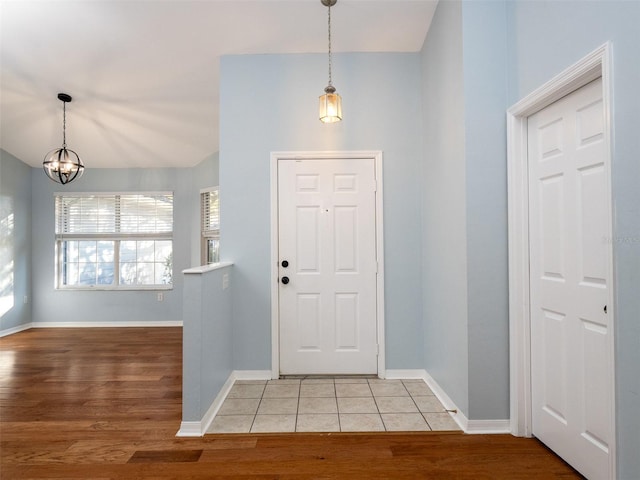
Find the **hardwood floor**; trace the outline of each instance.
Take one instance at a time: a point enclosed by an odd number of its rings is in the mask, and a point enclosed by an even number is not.
[[[218,478],[305,479],[373,478],[378,479],[572,479],[581,477],[536,440],[516,438],[509,435],[474,435],[434,433],[209,435],[203,438],[175,438],[181,419],[181,367],[182,341],[180,328],[87,328],[83,329],[33,329],[0,339],[0,479],[78,478],[109,479],[214,479]]]

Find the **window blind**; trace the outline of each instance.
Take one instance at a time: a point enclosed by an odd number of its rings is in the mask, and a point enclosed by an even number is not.
[[[212,190],[201,193],[201,229],[203,237],[216,237],[219,235],[220,223],[219,200],[219,189],[214,189]]]
[[[173,229],[173,193],[128,194],[124,193],[94,194],[79,194],[55,194],[55,232],[58,239],[74,237],[97,236],[104,237],[125,237],[164,234],[171,236]]]

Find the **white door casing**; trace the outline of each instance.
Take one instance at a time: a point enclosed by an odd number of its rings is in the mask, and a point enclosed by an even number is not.
[[[381,262],[382,240],[381,155],[377,153],[353,152],[297,153],[272,153],[272,376],[292,374],[373,374],[384,375],[382,298],[383,282]],[[282,264],[286,259],[288,266]]]
[[[585,382],[579,388],[595,389],[583,393],[584,406],[577,408],[570,403],[567,424],[576,421],[578,436],[602,452],[606,442],[608,451],[604,475],[601,470],[594,478],[615,478],[615,425],[614,304],[611,191],[610,104],[610,44],[605,44],[521,100],[507,112],[508,138],[510,337],[511,430],[514,435],[531,436],[535,405],[547,393],[532,392],[533,355],[530,346],[540,341],[531,337],[540,326],[566,330],[567,338],[571,338],[570,330],[576,332],[575,338],[585,346],[571,347],[586,360],[577,367],[573,361],[567,368],[593,374],[579,376]],[[601,114],[595,115],[597,102],[587,104],[577,115],[577,133],[583,132],[578,139],[580,154],[597,144],[602,159],[591,166],[585,159],[574,173],[573,186],[565,189],[556,172],[540,170],[542,180],[529,189],[529,119],[548,106],[600,77],[603,85],[595,87],[602,95]],[[580,318],[570,327],[558,327],[563,317],[562,306],[541,308],[539,298],[542,287],[533,285],[536,274],[548,277],[547,283],[560,283],[560,276],[569,276],[566,268],[574,268],[578,284],[563,294],[551,294],[550,301],[580,298],[585,288],[595,288],[600,295],[588,295],[588,300],[570,313]],[[568,219],[574,240],[578,237],[578,230],[585,230],[573,253],[568,249],[561,252],[575,256],[574,267],[556,251],[548,250],[557,242],[557,236],[566,228],[561,214],[551,207],[553,195],[567,204],[576,204],[580,198],[585,200],[582,211]],[[543,144],[547,159],[554,159],[553,146],[558,130],[552,121],[540,124],[547,127]],[[530,208],[529,197],[539,197],[541,189],[546,191],[546,210],[552,213],[540,226],[540,209]],[[547,410],[543,415],[561,417],[563,393],[546,396]],[[532,251],[548,249],[546,265],[529,257]],[[560,380],[556,371],[543,381],[549,386]],[[558,343],[561,335],[553,335],[548,328],[548,344]],[[600,352],[600,361],[596,362],[587,352]],[[540,372],[534,372],[533,389],[540,380]],[[556,355],[556,362],[566,361],[561,355]],[[609,436],[605,443],[597,438]],[[556,228],[556,241],[551,235]],[[601,135],[594,131],[601,128]]]
[[[529,176],[531,337],[532,413],[532,433],[588,478],[599,479],[608,477],[609,449],[612,427],[609,423],[611,396],[608,388],[610,329],[607,312],[609,277],[607,246],[607,199],[605,171],[607,159],[605,145],[601,79],[597,79],[532,115],[528,118],[528,154]]]

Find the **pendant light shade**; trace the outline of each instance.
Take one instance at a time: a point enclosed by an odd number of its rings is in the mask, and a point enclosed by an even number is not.
[[[337,0],[321,0],[321,4],[328,7],[328,84],[324,91],[325,93],[319,97],[319,119],[324,123],[330,123],[337,122],[342,120],[342,101],[340,95],[336,93],[336,89],[332,84],[332,62],[331,39],[331,7],[336,4]]]
[[[329,123],[340,121],[342,118],[342,104],[340,94],[335,93],[335,89],[332,85],[325,88],[325,94],[319,97],[319,117],[322,122]]]
[[[63,143],[61,148],[53,150],[46,155],[43,162],[43,168],[47,176],[52,180],[61,184],[66,184],[76,179],[81,177],[84,172],[84,164],[76,152],[66,147],[66,103],[71,102],[72,97],[64,93],[59,93],[57,98],[63,102]]]

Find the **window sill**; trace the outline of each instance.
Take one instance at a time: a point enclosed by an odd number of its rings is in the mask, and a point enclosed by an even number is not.
[[[74,286],[56,287],[55,291],[164,291],[173,290],[173,285],[130,286],[114,286]]]

